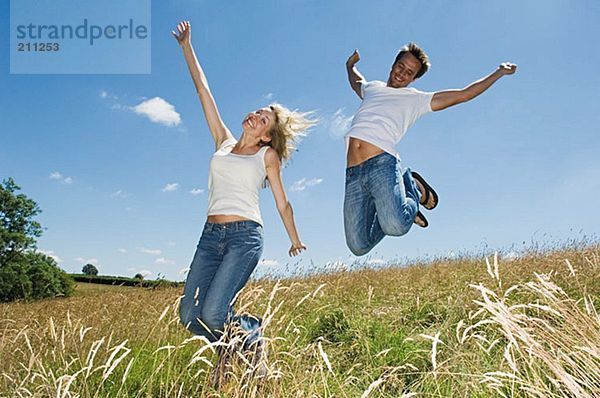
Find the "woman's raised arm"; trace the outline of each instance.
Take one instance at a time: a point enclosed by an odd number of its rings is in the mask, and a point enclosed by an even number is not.
[[[217,148],[226,140],[233,137],[229,130],[222,120],[216,104],[209,87],[207,79],[194,52],[191,42],[191,27],[189,21],[182,21],[177,26],[177,31],[171,32],[177,40],[183,51],[186,62],[194,83],[197,92],[199,96],[208,126]]]

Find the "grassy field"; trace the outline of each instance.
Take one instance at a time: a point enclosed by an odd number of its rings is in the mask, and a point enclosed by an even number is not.
[[[217,391],[209,386],[209,376],[214,359],[213,348],[194,338],[178,324],[177,303],[181,288],[149,289],[79,284],[74,297],[29,303],[0,304],[0,397],[405,397],[600,397],[600,319],[596,310],[600,304],[600,246],[589,244],[540,253],[532,252],[511,260],[476,258],[434,262],[406,267],[350,272],[279,281],[261,281],[247,286],[238,300],[238,308],[264,317],[269,349],[267,378],[254,378],[242,359],[237,361],[228,378]]]

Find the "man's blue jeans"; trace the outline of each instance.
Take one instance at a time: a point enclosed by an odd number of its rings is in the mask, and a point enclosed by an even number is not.
[[[206,222],[188,273],[180,306],[180,322],[194,334],[204,336],[211,342],[218,340],[227,322],[237,322],[248,334],[244,345],[248,346],[260,336],[261,321],[257,318],[247,315],[233,316],[233,301],[237,293],[244,287],[260,258],[263,248],[263,227],[254,221],[239,221],[220,224]]]
[[[354,255],[360,256],[368,253],[385,235],[398,236],[406,234],[413,224],[419,208],[420,191],[412,177],[410,169],[402,170],[399,159],[388,153],[382,153],[346,170],[344,209],[344,222],[346,241],[347,245]]]

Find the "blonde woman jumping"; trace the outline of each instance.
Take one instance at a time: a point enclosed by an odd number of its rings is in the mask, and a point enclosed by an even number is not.
[[[211,342],[217,341],[222,334],[226,323],[235,322],[247,333],[243,348],[262,352],[261,321],[257,317],[234,314],[232,303],[237,293],[244,287],[260,258],[263,248],[263,223],[259,207],[259,190],[266,185],[267,179],[273,193],[277,208],[291,242],[289,256],[295,256],[306,249],[297,232],[292,209],[283,187],[280,171],[282,161],[288,160],[294,150],[297,139],[316,122],[309,118],[309,114],[292,111],[278,104],[273,104],[250,113],[244,117],[241,125],[242,131],[240,138],[236,140],[221,118],[204,73],[191,44],[191,27],[189,21],[182,21],[172,33],[180,45],[200,100],[208,126],[215,144],[215,151],[210,160],[208,187],[209,191],[207,218],[188,273],[180,306],[180,320],[194,334],[204,336]]]

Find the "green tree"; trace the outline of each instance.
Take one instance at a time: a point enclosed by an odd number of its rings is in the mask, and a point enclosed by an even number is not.
[[[32,289],[32,284],[28,272],[28,267],[23,264],[15,262],[9,262],[0,268],[0,302],[4,302],[13,301],[18,299],[31,297]]]
[[[36,203],[23,194],[17,194],[20,188],[11,177],[0,184],[0,301],[11,301],[19,299],[34,299],[66,295],[71,295],[74,289],[74,282],[72,278],[58,267],[55,261],[51,257],[35,251],[37,238],[42,234],[42,226],[32,219],[42,211]]]
[[[16,259],[20,254],[29,249],[34,249],[36,244],[36,238],[42,235],[42,226],[37,222],[32,219],[41,212],[36,202],[21,193],[15,193],[21,189],[12,178],[8,178],[0,183],[0,267],[4,266],[12,260]]]
[[[40,298],[62,296],[68,296],[72,294],[74,289],[74,283],[73,278],[60,269],[53,258],[41,253],[30,252],[25,255],[26,262],[29,266],[28,274],[32,283],[32,287],[31,298],[35,299]]]
[[[144,280],[144,278],[143,274],[139,273],[137,273],[134,277],[134,279]]]
[[[13,301],[19,299],[37,299],[61,296],[70,296],[74,290],[74,282],[72,277],[58,267],[55,261],[50,257],[41,253],[35,252],[29,252],[19,255],[18,260],[12,260],[4,266],[0,268],[0,302]]]
[[[98,270],[93,264],[87,263],[89,264],[85,264],[82,269],[82,273],[86,275],[93,276],[98,275]]]

